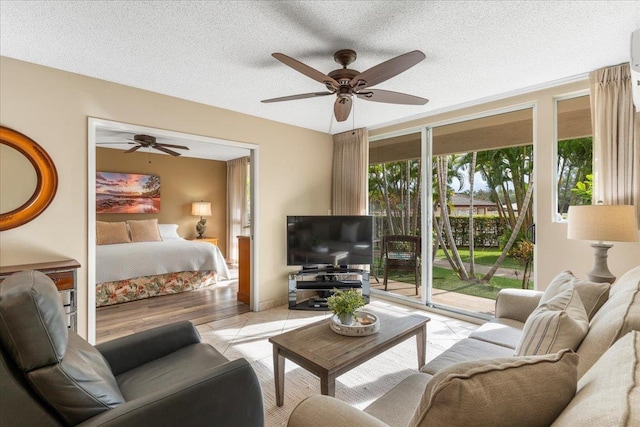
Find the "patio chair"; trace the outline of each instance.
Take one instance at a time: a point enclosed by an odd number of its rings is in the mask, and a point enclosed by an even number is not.
[[[385,292],[387,290],[388,280],[388,275],[390,271],[413,271],[415,276],[415,281],[416,295],[418,295],[418,290],[420,274],[421,237],[417,236],[401,235],[387,235],[383,237],[382,249],[385,262],[383,283]]]

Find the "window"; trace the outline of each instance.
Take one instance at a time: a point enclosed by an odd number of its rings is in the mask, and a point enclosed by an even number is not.
[[[591,193],[593,152],[593,144],[591,124],[590,101],[589,95],[580,96],[556,100],[556,137],[557,141],[556,156],[556,180],[557,184],[556,203],[557,220],[565,220],[569,206],[591,204]]]

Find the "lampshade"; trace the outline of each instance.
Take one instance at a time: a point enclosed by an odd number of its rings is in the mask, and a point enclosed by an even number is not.
[[[192,205],[192,209],[191,214],[195,216],[211,216],[211,204],[210,202],[206,202],[200,201],[202,202],[193,202]]]
[[[568,212],[568,229],[567,236],[569,239],[618,242],[637,242],[637,226],[636,221],[635,206],[629,205],[585,205],[583,206],[570,206]]]

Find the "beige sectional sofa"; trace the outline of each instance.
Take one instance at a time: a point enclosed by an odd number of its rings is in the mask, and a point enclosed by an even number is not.
[[[306,399],[295,408],[289,420],[289,426],[441,426],[471,425],[528,426],[548,425],[561,426],[640,426],[640,265],[625,274],[611,286],[593,283],[574,278],[569,271],[560,273],[544,292],[517,290],[502,290],[496,302],[496,317],[479,328],[468,338],[459,342],[423,367],[420,372],[410,376],[362,411],[331,397],[315,396]],[[534,323],[536,316],[544,315],[544,307],[551,304],[553,295],[567,294],[569,287],[584,308],[582,318],[574,321],[563,315],[555,319],[584,325],[585,337],[580,336],[572,350],[559,350],[550,345],[551,351],[515,356],[517,350],[522,355],[523,342],[550,325],[547,321]],[[557,331],[553,336],[556,345],[565,345]]]

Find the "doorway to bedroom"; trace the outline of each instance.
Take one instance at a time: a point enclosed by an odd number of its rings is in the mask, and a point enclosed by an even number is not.
[[[249,311],[258,297],[251,283],[238,295],[238,236],[254,236],[256,211],[255,194],[258,151],[256,145],[90,118],[89,122],[88,189],[88,283],[96,285],[96,292],[88,292],[88,338],[96,342],[177,320],[189,320],[197,324]],[[123,229],[126,242],[114,241],[110,233],[115,228]],[[249,260],[249,269],[254,270],[253,261]]]

